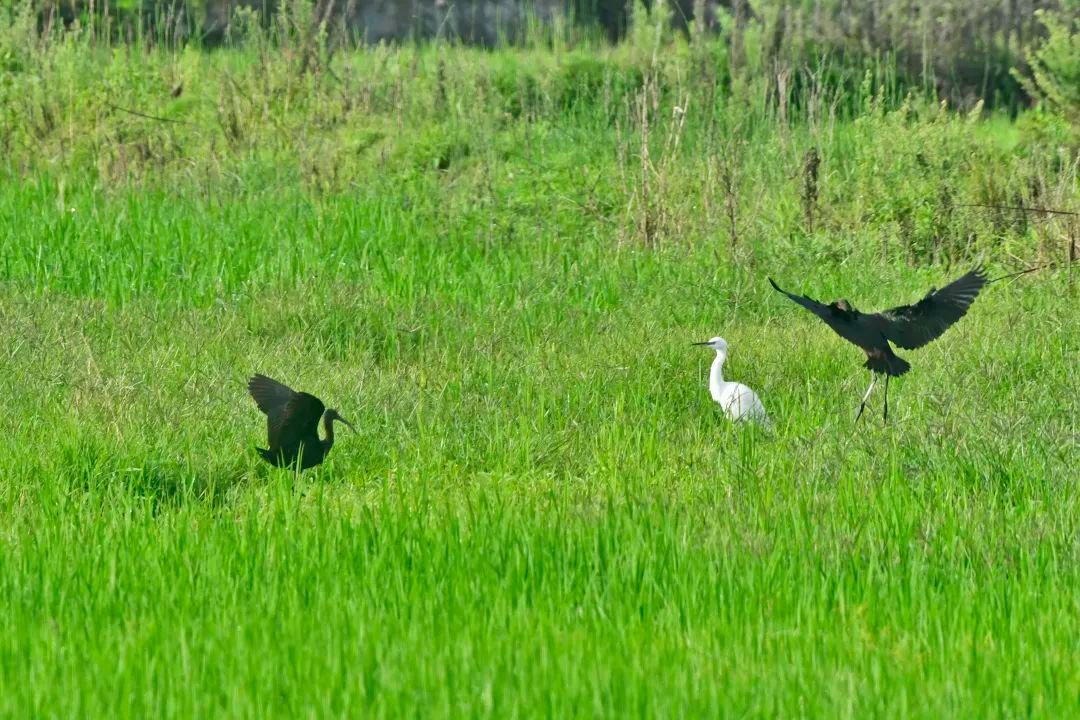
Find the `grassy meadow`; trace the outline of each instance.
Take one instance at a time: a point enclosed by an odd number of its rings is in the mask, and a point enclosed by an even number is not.
[[[1078,208],[1078,157],[1052,116],[949,106],[899,78],[887,62],[807,68],[781,81],[761,67],[730,64],[724,43],[678,37],[643,24],[618,47],[533,46],[486,52],[442,44],[329,52],[252,32],[217,52],[154,45],[104,46],[77,32],[28,43],[9,16],[0,93],[0,662],[0,717],[1070,717],[1080,704],[1080,321],[1076,272],[1052,267],[988,286],[961,322],[923,350],[902,352],[914,370],[890,384],[890,423],[882,426],[880,387],[859,427],[851,422],[868,379],[861,353],[769,287],[767,278],[827,301],[845,296],[866,311],[911,302],[982,261],[992,277],[1067,258],[1080,233],[1078,218],[966,207],[970,203]],[[264,465],[255,452],[266,427],[244,384],[257,371],[316,394],[350,420],[325,464],[299,476]],[[716,334],[732,345],[726,375],[757,390],[775,424],[772,432],[730,426],[705,390],[711,352],[689,344]]]

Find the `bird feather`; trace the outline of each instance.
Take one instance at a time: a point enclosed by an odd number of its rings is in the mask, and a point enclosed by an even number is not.
[[[783,290],[770,278],[768,279],[773,288],[796,303],[814,313],[834,330],[837,334],[851,342],[859,345],[859,339],[855,332],[855,320],[861,315],[856,311],[846,310],[833,303],[827,305],[807,296],[799,295]]]
[[[901,306],[884,311],[879,315],[886,321],[881,329],[885,337],[899,347],[906,349],[915,349],[923,346],[942,335],[948,328],[964,316],[988,279],[981,268],[977,267],[940,290],[933,290],[915,304]]]
[[[267,416],[268,441],[271,451],[296,446],[302,441],[308,442],[313,438],[318,442],[317,431],[318,423],[326,407],[318,398],[304,392],[297,392],[279,382],[261,374],[256,374],[249,382],[249,391],[259,407]]]

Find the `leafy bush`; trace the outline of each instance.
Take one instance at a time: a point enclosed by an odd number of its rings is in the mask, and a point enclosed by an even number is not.
[[[1039,11],[1038,15],[1047,30],[1047,37],[1040,45],[1026,54],[1029,68],[1025,74],[1014,70],[1014,74],[1021,83],[1027,93],[1041,105],[1042,109],[1057,113],[1065,122],[1065,128],[1073,144],[1080,145],[1080,15]],[[1028,128],[1037,132],[1048,129],[1060,136],[1061,125],[1049,119],[1037,124],[1031,124]]]

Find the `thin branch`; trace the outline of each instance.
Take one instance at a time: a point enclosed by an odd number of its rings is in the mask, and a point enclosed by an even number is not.
[[[1049,268],[1055,268],[1061,265],[1059,262],[1050,262],[1028,268],[1024,270],[1004,275],[993,279],[987,282],[988,285],[999,281],[1017,277],[1042,269]],[[1074,264],[1073,262],[1065,263],[1066,267]]]
[[[968,207],[983,208],[1005,210],[1012,210],[1071,216],[1080,216],[1080,212],[1021,206],[1015,206],[973,203],[956,204],[955,207]]]
[[[198,125],[188,120],[161,117],[122,107],[115,104],[109,101],[105,101],[106,106],[118,111],[146,119],[162,122],[182,124],[193,125]]]

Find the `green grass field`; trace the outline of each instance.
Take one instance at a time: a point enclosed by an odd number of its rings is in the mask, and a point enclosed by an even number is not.
[[[1080,319],[1075,272],[1045,270],[988,286],[965,319],[926,349],[904,353],[914,370],[890,385],[890,424],[882,426],[879,394],[861,425],[851,424],[868,377],[861,353],[769,288],[766,276],[829,301],[843,295],[869,311],[912,301],[982,261],[994,276],[1064,257],[1075,222],[960,207],[965,202],[1024,202],[1075,208],[1080,192],[1071,151],[1029,139],[1024,119],[944,110],[931,100],[887,96],[871,84],[839,110],[811,92],[789,117],[749,80],[712,94],[679,78],[699,57],[680,44],[660,63],[625,47],[592,55],[443,48],[380,50],[335,56],[333,81],[319,73],[297,80],[257,48],[211,54],[92,50],[69,42],[49,49],[38,74],[12,72],[0,92],[33,100],[26,113],[6,104],[0,196],[0,528],[0,717],[466,717],[1071,717],[1080,708],[1080,400]],[[325,465],[298,477],[260,462],[265,425],[244,384],[257,371],[317,394],[351,421]],[[712,353],[688,344],[719,333],[732,344],[727,376],[756,388],[776,424],[772,433],[727,424],[704,388]],[[814,146],[823,160],[810,202],[803,157]]]

